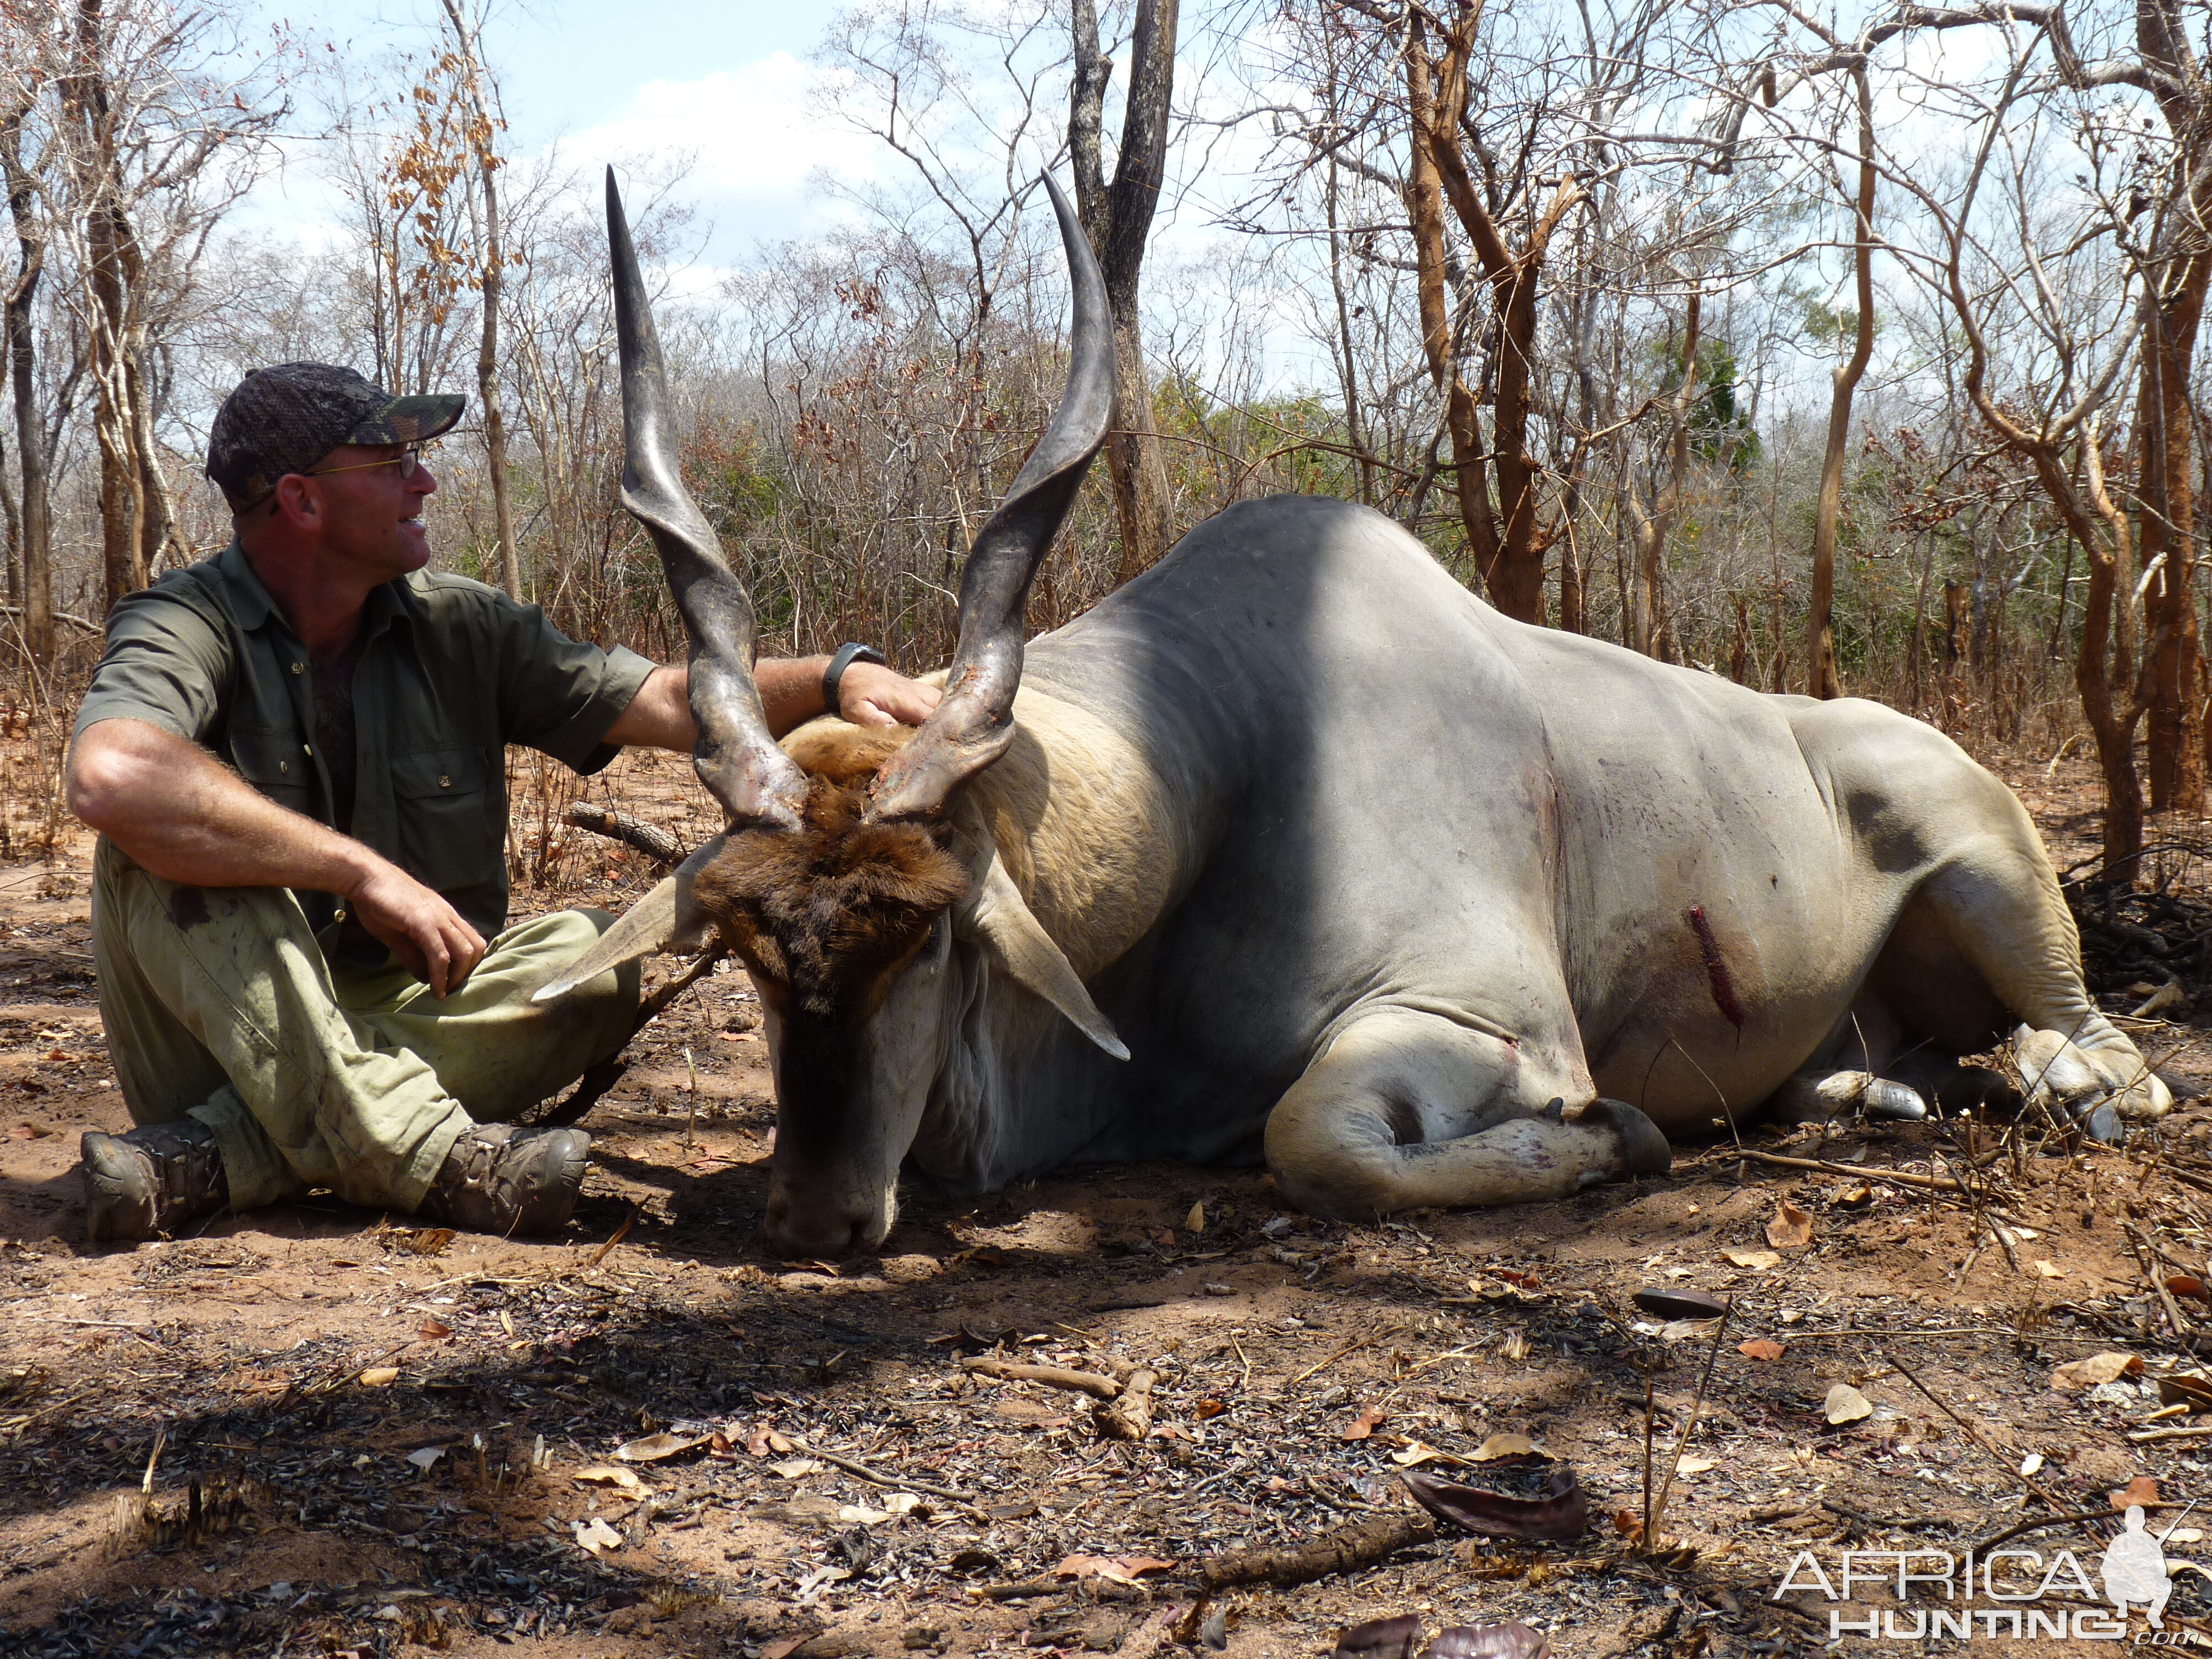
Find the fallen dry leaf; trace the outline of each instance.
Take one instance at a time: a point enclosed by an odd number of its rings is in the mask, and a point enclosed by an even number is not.
[[[406,1461],[419,1469],[427,1471],[444,1456],[446,1449],[440,1446],[421,1448],[407,1455]]]
[[[1516,1433],[1499,1433],[1489,1437],[1472,1455],[1471,1462],[1483,1463],[1537,1455],[1536,1446],[1528,1437]]]
[[[706,1433],[678,1434],[662,1432],[624,1443],[613,1455],[621,1462],[633,1463],[661,1462],[693,1449],[707,1442]]]
[[[2053,1388],[2073,1390],[2085,1389],[2118,1380],[2120,1376],[2141,1375],[2143,1364],[2138,1355],[2108,1350],[2084,1358],[2063,1364],[2054,1368],[2051,1380]]]
[[[2066,1270],[2045,1259],[2035,1259],[2031,1265],[2036,1274],[2045,1279],[2056,1279],[2066,1277]]]
[[[1384,1408],[1378,1405],[1371,1405],[1364,1408],[1340,1433],[1340,1438],[1348,1441],[1364,1440],[1370,1437],[1375,1430],[1388,1416]]]
[[[1203,1232],[1206,1224],[1206,1214],[1202,1200],[1193,1204],[1185,1219],[1184,1230],[1194,1234]]]
[[[1580,1536],[1588,1522],[1587,1498],[1570,1465],[1559,1464],[1541,1493],[1526,1498],[1438,1480],[1417,1470],[1408,1470],[1399,1478],[1417,1501],[1438,1517],[1482,1536],[1561,1540]]]
[[[1474,1626],[1452,1626],[1443,1631],[1427,1650],[1424,1659],[1547,1659],[1552,1651],[1548,1637],[1518,1620]]]
[[[1737,1267],[1755,1272],[1765,1272],[1778,1265],[1784,1258],[1775,1250],[1732,1249],[1723,1252],[1724,1259]]]
[[[2023,1459],[2020,1466],[2019,1473],[2024,1478],[2031,1478],[2040,1472],[2045,1462],[2044,1455],[2039,1453],[2031,1453]]]
[[[605,1550],[622,1548],[623,1541],[623,1536],[603,1518],[594,1516],[588,1522],[572,1522],[574,1539],[580,1547],[596,1558]]]
[[[1170,1571],[1176,1564],[1172,1560],[1139,1556],[1109,1558],[1081,1553],[1067,1555],[1054,1570],[1056,1577],[1079,1578],[1096,1577],[1126,1585],[1134,1585],[1142,1573]]]
[[[1202,1398],[1195,1403],[1195,1415],[1203,1421],[1224,1414],[1230,1407],[1224,1401],[1212,1398]]]
[[[1461,1461],[1415,1438],[1406,1439],[1402,1448],[1390,1454],[1392,1462],[1401,1468],[1412,1468],[1428,1462],[1441,1460],[1456,1463]]]
[[[1784,1345],[1770,1338],[1753,1338],[1739,1344],[1739,1352],[1747,1357],[1758,1361],[1769,1362],[1778,1360],[1786,1352]]]
[[[1814,1234],[1814,1224],[1811,1215],[1787,1199],[1779,1200],[1775,1215],[1765,1230],[1768,1243],[1778,1250],[1802,1249],[1808,1245]]]
[[[787,1480],[796,1480],[821,1471],[825,1466],[815,1459],[795,1459],[788,1461],[771,1463],[767,1466],[772,1472]]]
[[[837,1508],[836,1517],[841,1523],[851,1525],[871,1526],[892,1518],[890,1512],[847,1504]]]
[[[2201,1300],[2212,1300],[2212,1291],[2209,1291],[2204,1280],[2193,1275],[2178,1274],[2167,1278],[2165,1281],[2166,1287],[2170,1293],[2178,1296],[2185,1296]]]
[[[46,1137],[52,1131],[27,1121],[13,1125],[9,1132],[11,1138],[21,1140],[29,1140]]]
[[[1710,1472],[1718,1466],[1714,1460],[1686,1456],[1676,1465],[1675,1472],[1679,1476],[1689,1478]]]
[[[631,1495],[642,1495],[648,1488],[632,1469],[602,1464],[588,1466],[573,1472],[572,1479],[582,1485],[612,1486]]]
[[[2158,1480],[2148,1475],[2137,1475],[2124,1488],[2108,1492],[2108,1502],[2116,1512],[2137,1505],[2148,1508],[2160,1504],[2160,1496]]]
[[[1847,1384],[1838,1382],[1829,1390],[1824,1401],[1823,1413],[1826,1421],[1832,1426],[1843,1426],[1871,1417],[1874,1408],[1870,1401],[1857,1389]]]
[[[418,1337],[427,1341],[441,1340],[453,1334],[452,1328],[432,1317],[422,1321],[417,1330]]]
[[[2191,1415],[2212,1410],[2212,1378],[2198,1373],[2177,1372],[2160,1376],[2157,1380],[2160,1405],[2188,1404]]]
[[[1709,1295],[1695,1291],[1646,1287],[1632,1293],[1632,1301],[1643,1311],[1671,1322],[1707,1322],[1719,1319],[1728,1313],[1727,1304]]]
[[[361,1386],[370,1388],[386,1387],[397,1381],[400,1373],[397,1367],[382,1366],[366,1369],[360,1375],[358,1380]]]

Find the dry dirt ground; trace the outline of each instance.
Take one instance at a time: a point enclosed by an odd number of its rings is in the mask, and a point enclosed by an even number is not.
[[[441,1237],[325,1201],[214,1220],[188,1237],[125,1248],[88,1246],[73,1165],[80,1132],[126,1127],[97,1022],[82,842],[54,865],[0,865],[0,1653],[61,1654],[866,1655],[1000,1651],[1328,1655],[1340,1625],[1404,1613],[1438,1627],[1518,1620],[1548,1632],[1559,1655],[1802,1654],[1830,1644],[1829,1607],[1816,1590],[1771,1598],[1796,1552],[1951,1550],[2077,1511],[2018,1540],[2097,1565],[2118,1492],[2148,1476],[2173,1558],[2212,1557],[2204,1430],[2161,1401],[2211,1331],[2212,1104],[2191,1103],[2124,1149],[2064,1148],[1996,1121],[1783,1134],[1753,1126],[1680,1149],[1672,1174],[1547,1206],[1342,1226],[1286,1212],[1262,1174],[1159,1165],[1045,1181],[972,1206],[912,1203],[880,1257],[792,1264],[758,1247],[773,1108],[744,976],[716,974],[641,1037],[631,1072],[590,1115],[596,1165],[574,1226],[548,1243]],[[1458,1529],[1294,1588],[1246,1584],[1201,1597],[1200,1562],[1237,1547],[1293,1547],[1407,1514],[1402,1468],[1492,1486],[1539,1479],[1553,1466],[1474,1462],[1502,1434],[1571,1467],[1590,1498],[1587,1532],[1559,1543],[1484,1540]],[[1156,1371],[1154,1426],[1135,1443],[1100,1437],[1085,1394],[984,1376],[962,1362],[984,1356],[1097,1374]],[[2008,764],[2068,863],[2083,850],[2085,773]],[[2191,1096],[2212,1068],[2186,1000],[2142,1039]],[[1668,1327],[1630,1300],[1649,1286],[1731,1298],[1727,1327]],[[1652,1549],[1639,1549],[1648,1434],[1662,1471],[1686,1440]],[[2212,1026],[2206,964],[2185,920],[2160,948]],[[2185,1569],[2165,1614],[2169,1629],[2212,1632],[2212,1592]],[[634,773],[623,799],[681,825],[700,804]],[[2140,1372],[2069,1389],[2058,1366],[2118,1354]],[[640,889],[642,861],[610,854],[590,899]],[[1836,1426],[1826,1406],[1842,1384],[1872,1409]],[[1862,1582],[1851,1618],[1899,1604]]]

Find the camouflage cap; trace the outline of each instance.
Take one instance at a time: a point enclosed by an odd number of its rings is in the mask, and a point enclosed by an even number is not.
[[[240,512],[270,495],[283,476],[307,471],[331,451],[343,445],[382,446],[421,443],[445,433],[462,416],[466,399],[457,393],[395,398],[352,369],[313,362],[291,362],[252,371],[225,399],[210,429],[206,474],[219,485],[234,512]]]

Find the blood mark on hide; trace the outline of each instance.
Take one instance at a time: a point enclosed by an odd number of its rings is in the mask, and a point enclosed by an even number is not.
[[[1697,937],[1714,1002],[1724,1017],[1741,1032],[1747,1023],[1716,934],[1701,906],[1692,905],[1685,913],[1686,921]]]

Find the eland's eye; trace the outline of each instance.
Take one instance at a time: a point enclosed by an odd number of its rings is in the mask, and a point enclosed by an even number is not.
[[[929,938],[918,955],[917,964],[926,971],[933,973],[942,968],[949,957],[951,941],[950,913],[940,913],[933,923]]]

